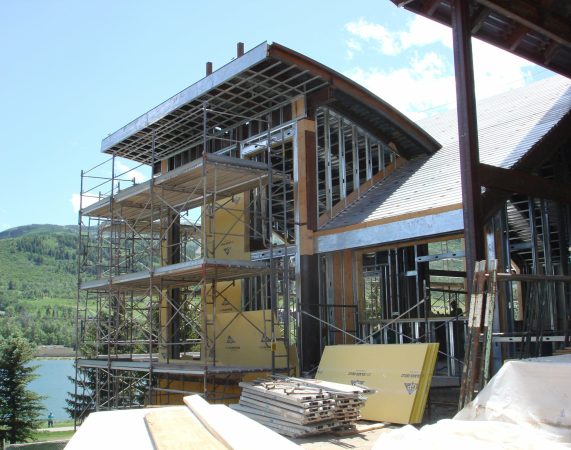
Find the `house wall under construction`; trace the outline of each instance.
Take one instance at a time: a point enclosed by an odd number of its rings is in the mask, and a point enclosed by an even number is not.
[[[78,377],[90,371],[97,387],[91,408],[104,409],[179,402],[180,396],[199,391],[211,401],[230,402],[239,396],[238,382],[272,372],[313,374],[326,344],[440,342],[437,376],[444,382],[457,385],[464,354],[470,275],[466,273],[459,166],[453,116],[445,114],[417,124],[365,89],[323,65],[278,44],[263,44],[244,54],[240,45],[236,59],[104,139],[101,150],[111,158],[100,166],[82,173],[78,311]],[[507,357],[551,353],[568,344],[569,332],[569,198],[539,190],[515,194],[486,191],[488,256],[499,261],[499,272],[511,275],[499,283],[493,357],[497,367]],[[549,80],[533,89],[486,101],[481,109],[482,121],[483,161],[497,168],[531,167],[538,177],[563,186],[570,175],[568,126],[571,94],[569,82]],[[548,281],[545,275],[561,275],[559,282]]]

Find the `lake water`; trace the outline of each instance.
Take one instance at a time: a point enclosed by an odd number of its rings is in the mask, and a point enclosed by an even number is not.
[[[40,418],[47,421],[47,415],[49,411],[53,412],[55,421],[70,420],[70,418],[64,409],[66,405],[65,399],[68,397],[68,392],[73,392],[74,388],[73,382],[68,379],[68,376],[75,377],[74,359],[35,359],[31,364],[38,366],[35,373],[39,376],[29,384],[29,389],[37,393],[46,397],[42,402],[44,406],[45,410]]]

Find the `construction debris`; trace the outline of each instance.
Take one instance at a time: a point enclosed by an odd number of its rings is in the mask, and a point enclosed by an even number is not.
[[[334,431],[355,429],[355,421],[360,419],[360,409],[365,403],[364,394],[375,392],[366,387],[287,377],[274,377],[251,382],[243,382],[239,384],[242,390],[239,404],[230,407],[283,435],[291,437],[300,437]]]

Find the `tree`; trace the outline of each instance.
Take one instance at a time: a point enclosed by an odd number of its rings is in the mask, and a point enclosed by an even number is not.
[[[13,443],[22,442],[31,437],[32,433],[39,425],[39,417],[42,410],[41,397],[28,389],[29,382],[36,378],[35,371],[36,367],[27,365],[33,358],[33,345],[20,336],[13,336],[0,340],[0,443],[4,440]]]
[[[96,379],[96,368],[76,368],[77,379],[74,377],[67,378],[76,385],[77,391],[72,392],[68,392],[68,398],[65,400],[67,404],[65,409],[69,416],[75,420],[79,426],[91,412],[95,411]],[[74,363],[77,365],[77,361]]]

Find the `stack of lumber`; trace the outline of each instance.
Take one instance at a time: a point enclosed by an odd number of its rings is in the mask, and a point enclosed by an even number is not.
[[[292,437],[299,437],[323,433],[332,430],[340,430],[354,428],[354,424],[360,417],[360,408],[364,405],[365,399],[363,394],[371,392],[368,388],[320,381],[286,377],[284,378],[273,377],[239,384],[242,389],[239,405],[232,405],[232,408],[281,434]]]

